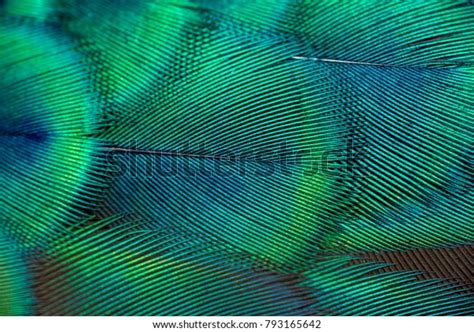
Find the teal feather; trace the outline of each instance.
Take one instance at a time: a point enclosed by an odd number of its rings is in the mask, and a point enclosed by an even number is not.
[[[378,316],[395,315],[412,316],[435,315],[468,315],[474,310],[471,291],[455,284],[450,284],[437,279],[423,280],[417,280],[417,276],[420,272],[409,271],[389,272],[383,272],[377,271],[383,268],[384,264],[367,263],[363,264],[351,263],[351,257],[337,257],[327,259],[317,263],[305,273],[306,279],[303,284],[314,289],[314,295],[317,300],[316,309],[324,308],[323,314],[328,311],[335,315],[367,316],[372,315]]]
[[[98,195],[100,163],[98,159],[100,141],[90,136],[101,127],[95,97],[85,73],[85,66],[71,43],[49,25],[20,18],[3,17],[0,21],[0,69],[1,73],[0,130],[2,143],[0,149],[3,160],[0,166],[0,180],[2,184],[0,199],[2,205],[1,222],[16,238],[33,247],[40,247],[53,240],[70,225],[86,216],[85,209],[91,210]]]
[[[133,223],[123,222],[119,225],[109,228],[118,218],[109,218],[99,222],[84,226],[76,232],[59,240],[47,249],[47,259],[39,262],[36,280],[40,281],[37,287],[38,296],[42,299],[39,310],[45,315],[145,315],[149,316],[164,315],[276,315],[304,313],[309,304],[303,288],[295,287],[293,279],[266,271],[250,260],[232,251],[229,247],[215,244],[167,231],[140,230]]]
[[[474,106],[474,9],[470,0],[436,1],[185,0],[147,1],[6,0],[0,3],[0,151],[4,159],[0,165],[0,314],[83,315],[468,315],[474,313],[472,283],[449,278],[449,268],[444,268],[443,279],[432,277],[426,264],[390,265],[355,258],[384,254],[410,257],[409,250],[448,252],[474,242],[472,199],[472,122]]]
[[[34,297],[31,286],[31,272],[25,255],[19,245],[14,241],[4,234],[7,233],[2,230],[0,234],[0,316],[5,316],[28,315],[33,313]]]

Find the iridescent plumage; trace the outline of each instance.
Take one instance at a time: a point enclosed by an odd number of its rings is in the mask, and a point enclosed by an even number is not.
[[[7,286],[0,288],[0,314],[95,315],[463,315],[474,314],[472,283],[440,266],[442,279],[433,277],[426,264],[415,262],[389,264],[393,254],[408,260],[417,249],[433,264],[429,252],[448,254],[474,242],[472,172],[472,121],[474,104],[474,7],[471,1],[198,0],[95,0],[5,0],[0,6],[0,136],[3,161],[0,165],[0,230],[11,245],[0,247],[0,276]],[[462,263],[450,266],[464,270]]]

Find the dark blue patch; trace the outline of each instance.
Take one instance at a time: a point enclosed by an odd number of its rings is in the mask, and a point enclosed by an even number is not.
[[[40,143],[45,141],[47,137],[47,134],[40,132],[36,133],[29,133],[24,135],[27,139]]]

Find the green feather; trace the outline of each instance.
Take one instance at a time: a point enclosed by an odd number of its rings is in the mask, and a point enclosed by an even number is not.
[[[98,142],[87,137],[97,129],[97,112],[81,60],[73,50],[71,45],[53,30],[42,24],[25,25],[16,20],[3,20],[0,24],[0,84],[2,88],[0,116],[1,122],[0,129],[2,144],[0,148],[3,159],[1,166],[0,179],[2,184],[1,192],[2,212],[1,217],[2,223],[26,244],[43,244],[50,241],[81,213],[78,208],[90,206],[94,192],[90,187],[91,175],[98,166],[95,156],[98,146]]]
[[[473,293],[451,281],[421,278],[418,271],[383,272],[386,265],[358,262],[346,255],[436,248],[473,243],[472,139],[471,128],[474,106],[474,9],[472,0],[430,1],[190,0],[96,1],[56,0],[7,0],[0,3],[0,152],[4,159],[0,166],[0,314],[91,315],[472,315]]]
[[[0,232],[0,316],[8,316],[27,315],[32,313],[33,295],[31,287],[31,280],[24,255],[20,253],[19,247],[10,239],[5,236],[5,232]]]
[[[303,313],[309,302],[303,298],[304,290],[292,287],[292,280],[263,270],[243,256],[227,247],[213,244],[183,235],[177,235],[167,231],[147,231],[138,229],[133,223],[123,222],[117,225],[118,218],[114,217],[92,223],[52,244],[47,251],[47,259],[40,262],[36,279],[40,281],[36,287],[38,295],[42,299],[38,309],[41,314],[50,315],[145,315],[149,316],[164,315],[275,315],[291,313]]]
[[[384,264],[366,263],[351,263],[352,258],[343,256],[325,259],[317,263],[303,275],[307,278],[302,284],[315,289],[313,295],[317,300],[314,308],[321,310],[319,314],[360,316],[407,315],[413,316],[424,315],[468,315],[474,310],[472,291],[455,284],[433,279],[421,281],[416,278],[419,273],[411,271],[395,272],[379,272],[384,268]]]

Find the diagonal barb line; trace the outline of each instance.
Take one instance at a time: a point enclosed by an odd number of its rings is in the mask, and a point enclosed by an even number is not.
[[[384,67],[409,68],[415,68],[432,69],[429,65],[441,66],[470,67],[474,66],[474,63],[466,62],[447,62],[445,63],[437,62],[422,64],[414,65],[416,64],[410,65],[406,65],[388,64],[368,62],[356,61],[344,60],[325,58],[312,57],[298,56],[292,56],[291,59],[300,60],[306,60],[310,61],[331,63],[348,64],[363,65],[367,66]],[[438,69],[445,67],[436,67]]]
[[[377,63],[363,62],[356,61],[342,60],[325,58],[309,57],[296,56],[292,56],[292,59],[301,60],[306,60],[322,62],[338,63],[349,64],[367,65],[372,66],[382,66],[380,67],[389,66],[395,66],[393,65],[381,64]]]

